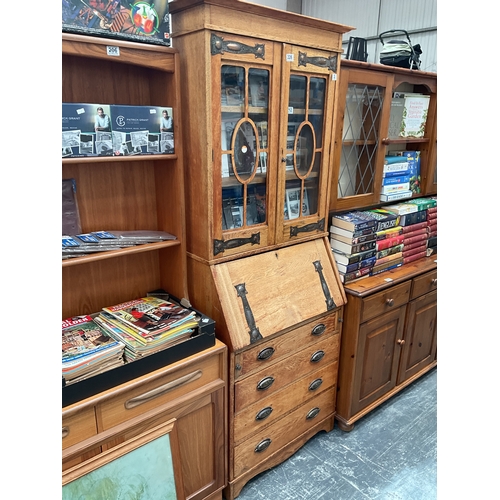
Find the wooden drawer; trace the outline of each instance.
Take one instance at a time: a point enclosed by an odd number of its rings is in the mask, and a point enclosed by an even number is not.
[[[268,366],[243,380],[238,381],[235,385],[235,413],[239,412],[250,405],[276,392],[296,380],[320,367],[338,359],[339,351],[340,335],[336,334],[304,348],[297,353],[283,359],[277,363]],[[289,343],[296,345],[295,337],[292,332],[286,335]]]
[[[366,321],[386,312],[393,310],[409,301],[411,285],[411,279],[405,282],[382,291],[363,299],[363,308],[362,312],[361,323]]]
[[[336,383],[338,366],[338,362],[335,361],[309,374],[278,392],[270,395],[258,401],[235,416],[234,425],[234,443],[239,443],[250,435],[271,424],[281,418],[292,409],[317,396],[322,392],[333,387]]]
[[[117,389],[117,395],[99,404],[97,408],[98,421],[104,430],[144,413],[152,409],[181,397],[186,397],[188,393],[220,379],[219,357],[212,357],[200,360],[182,368],[167,372],[163,375],[127,386],[123,390]]]
[[[414,299],[426,293],[433,291],[437,289],[437,270],[435,270],[424,274],[418,277],[413,279],[410,300]]]
[[[62,422],[62,448],[64,449],[77,443],[83,440],[91,437],[97,434],[97,429],[95,411],[93,405],[73,413],[66,417],[63,415]]]
[[[329,315],[301,326],[293,330],[293,341],[290,341],[289,332],[266,342],[259,343],[259,345],[240,353],[235,356],[235,380],[256,370],[275,362],[281,358],[287,356],[300,349],[319,340],[331,335],[338,331],[338,312],[336,311]]]
[[[312,400],[305,403],[295,410],[273,424],[258,432],[250,438],[234,448],[234,477],[244,473],[308,430],[319,422],[334,413],[335,389],[333,388],[322,393]]]

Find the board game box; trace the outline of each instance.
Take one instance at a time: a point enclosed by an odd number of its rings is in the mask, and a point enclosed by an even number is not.
[[[98,36],[170,46],[170,28],[168,0],[62,0],[62,31],[72,33]]]

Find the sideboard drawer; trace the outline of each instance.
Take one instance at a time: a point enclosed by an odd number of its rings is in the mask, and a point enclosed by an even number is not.
[[[206,358],[181,369],[168,372],[161,376],[148,381],[142,381],[127,388],[122,391],[117,390],[118,395],[109,399],[98,405],[98,419],[102,424],[102,431],[144,413],[149,410],[170,402],[188,393],[214,381],[220,380],[220,365],[211,358]]]
[[[97,429],[94,406],[90,406],[69,415],[67,417],[63,415],[62,422],[62,448],[64,449],[97,434]]]
[[[336,334],[332,337],[327,337],[321,341],[307,347],[293,355],[283,359],[279,362],[269,366],[243,380],[239,381],[235,384],[235,412],[237,413],[252,404],[283,388],[298,379],[322,366],[338,359],[340,335]],[[293,337],[289,337],[289,341],[293,344]]]
[[[410,279],[402,284],[396,285],[380,292],[374,294],[368,297],[363,300],[363,308],[361,322],[362,323],[379,315],[389,311],[393,310],[409,301],[411,284]]]
[[[437,289],[437,270],[435,270],[424,274],[413,279],[410,300],[412,300],[426,293],[433,291]]]

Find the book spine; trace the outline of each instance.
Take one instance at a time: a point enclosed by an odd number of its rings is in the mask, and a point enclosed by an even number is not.
[[[334,238],[330,238],[330,242],[332,247],[340,250],[348,255],[355,254],[370,250],[375,249],[376,245],[376,240],[372,241],[358,244],[354,245],[350,245]]]
[[[409,238],[405,238],[403,242],[405,246],[406,245],[410,245],[414,243],[425,241],[428,239],[428,233],[424,234]]]
[[[400,226],[396,226],[394,227],[386,230],[378,231],[376,234],[376,239],[379,240],[387,239],[388,238],[398,236],[402,234],[403,234],[403,228]]]
[[[403,247],[402,256],[403,258],[420,253],[426,250],[427,246],[426,242],[423,243],[425,244],[423,244],[411,249],[406,249],[406,251]]]
[[[381,240],[376,243],[376,247],[377,251],[380,251],[400,244],[404,242],[404,237],[401,235],[396,237],[385,239],[386,240]]]
[[[406,242],[409,239],[415,237],[428,234],[428,227],[424,227],[424,228],[417,229],[412,231],[409,231],[405,233],[403,233],[404,241],[402,242]],[[408,226],[411,227],[413,226]]]
[[[394,184],[400,184],[409,183],[410,181],[410,175],[405,175],[403,176],[399,175],[391,176],[384,177],[382,182],[382,186],[388,186]]]
[[[427,216],[426,212],[422,211],[419,211],[408,214],[402,215],[400,219],[400,225],[402,226],[406,226],[419,223],[426,221],[426,216]]]
[[[376,260],[374,266],[378,266],[385,263],[394,261],[403,257],[403,252],[398,252],[381,258]]]
[[[427,243],[427,240],[422,240],[424,241],[420,241],[412,243],[408,243],[404,245],[403,250],[407,251],[421,246]]]
[[[400,200],[402,199],[411,198],[412,194],[413,194],[411,190],[407,190],[405,191],[400,191],[387,194],[380,193],[380,201],[384,202],[388,202]]]
[[[410,185],[409,181],[407,182],[387,185],[383,185],[381,189],[381,195],[383,195],[402,192],[406,192],[410,191]]]
[[[403,234],[407,234],[417,230],[419,230],[423,228],[427,228],[428,226],[427,222],[419,222],[421,223],[411,224],[413,225],[403,226],[401,227],[402,233]]]
[[[372,268],[370,265],[369,267],[361,268],[360,269],[353,272],[344,274],[344,283],[346,283],[359,278],[369,275]]]
[[[435,207],[430,207],[426,210],[428,210],[428,215],[432,214],[436,214],[437,216],[437,206],[433,206]]]
[[[403,263],[406,264],[417,260],[427,256],[427,252],[425,251],[412,255],[404,258],[403,259]]]
[[[331,225],[330,228],[330,233],[337,234],[341,236],[350,237],[354,238],[366,235],[370,235],[374,233],[374,227],[367,228],[360,230],[353,231],[341,228],[337,226]]]
[[[120,343],[115,339],[111,337],[113,341],[106,345],[97,347],[85,353],[78,354],[66,359],[62,359],[62,363],[63,365],[67,364],[71,364],[73,362],[77,359],[79,359],[87,357],[91,357],[99,352],[106,350],[112,347],[116,347]],[[109,337],[106,332],[102,332],[104,333]]]
[[[402,252],[404,248],[404,244],[399,244],[380,251],[376,253],[376,258],[377,260],[393,254],[395,253]]]
[[[427,245],[428,247],[437,246],[437,236],[432,236],[431,238],[430,236],[427,242]]]
[[[371,272],[371,276],[374,276],[383,272],[391,270],[397,268],[401,266],[403,262],[402,261],[402,257],[401,260],[398,260],[394,262],[387,263],[379,267],[375,266],[373,267]],[[386,264],[390,264],[391,265],[386,265]]]

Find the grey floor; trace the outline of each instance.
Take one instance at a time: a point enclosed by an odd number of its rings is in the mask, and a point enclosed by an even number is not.
[[[348,433],[341,431],[337,426],[329,433],[319,432],[289,459],[275,467],[256,476],[245,485],[237,499],[242,500],[429,500],[437,499],[437,368],[435,368],[356,423],[354,429]]]

